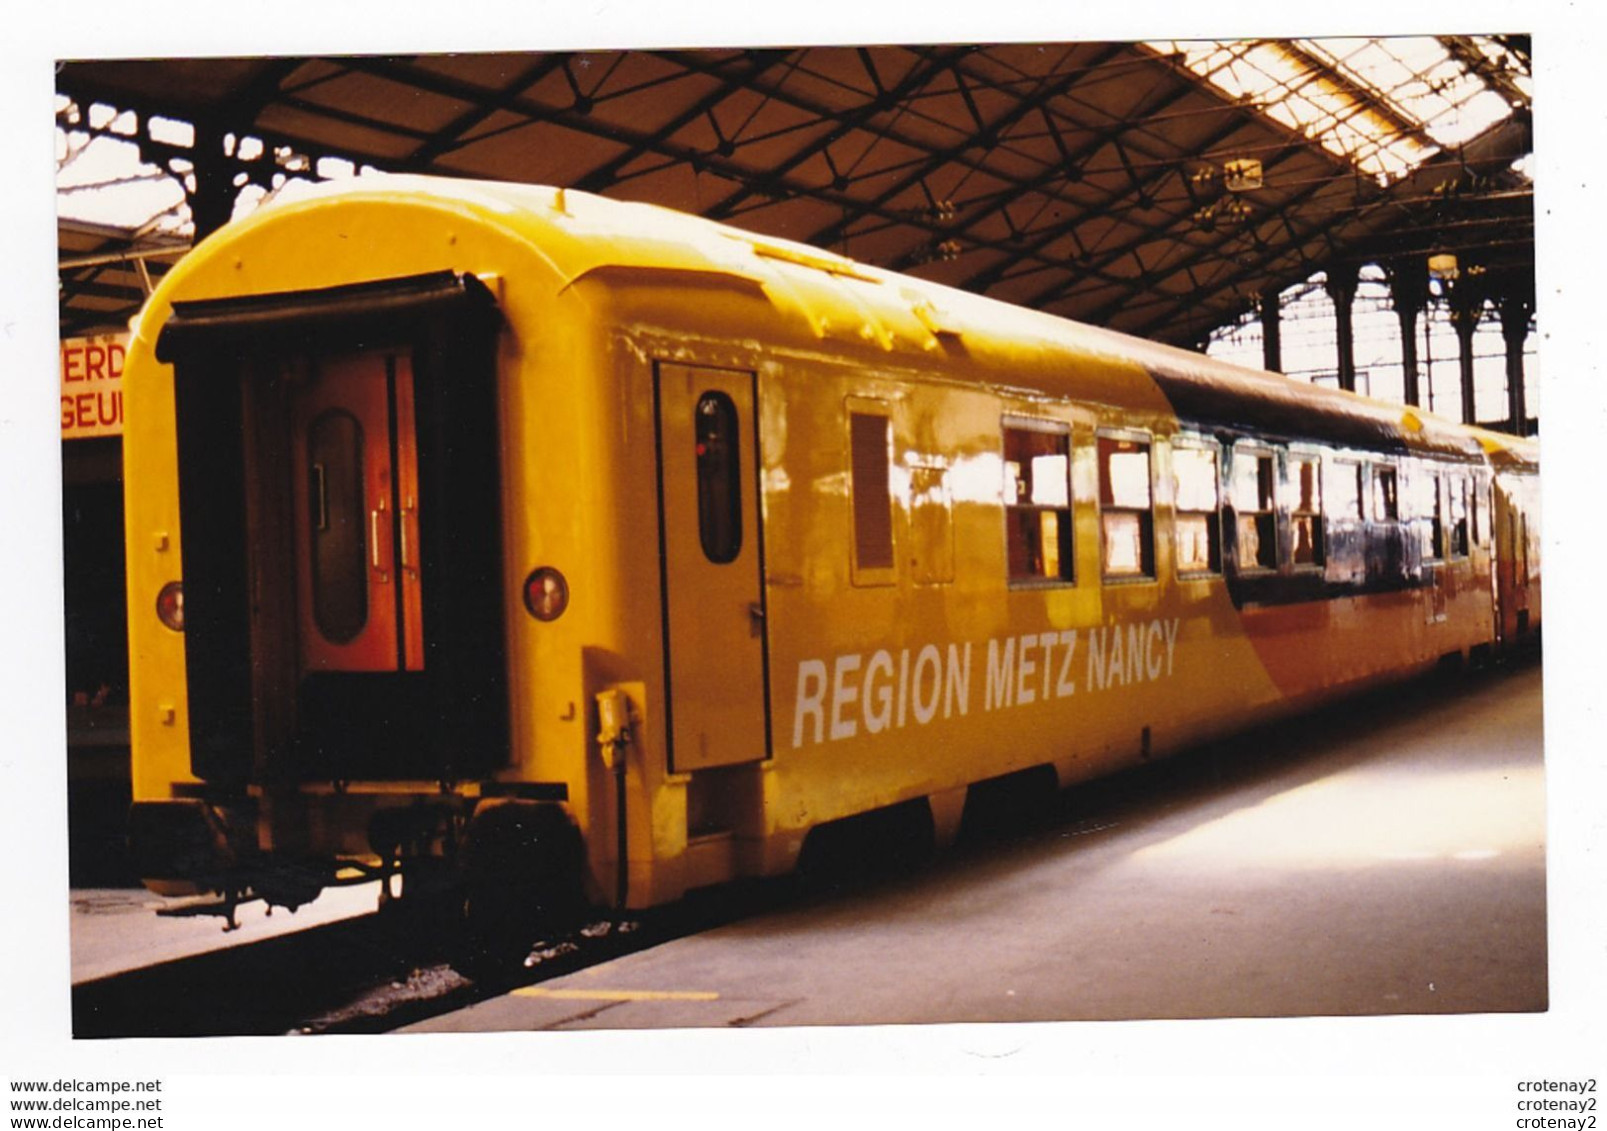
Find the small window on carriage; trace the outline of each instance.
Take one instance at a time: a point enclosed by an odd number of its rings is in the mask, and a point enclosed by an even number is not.
[[[1399,520],[1398,485],[1396,468],[1388,465],[1377,465],[1373,466],[1371,518],[1376,522],[1394,522]]]
[[[358,419],[343,409],[331,409],[320,414],[307,428],[308,542],[311,549],[312,613],[319,632],[331,642],[344,644],[356,639],[369,620],[368,555],[380,552],[366,542],[364,465],[364,431]]]
[[[1221,568],[1220,484],[1217,447],[1179,445],[1172,447],[1172,462],[1175,490],[1175,509],[1177,569],[1179,575],[1198,575],[1219,573]]]
[[[1237,566],[1240,571],[1276,570],[1279,563],[1275,502],[1276,460],[1272,453],[1235,447],[1232,460],[1231,499],[1236,515]]]
[[[1446,476],[1445,483],[1449,529],[1449,553],[1452,558],[1464,558],[1468,556],[1470,547],[1468,479],[1463,473]]]
[[[1290,511],[1292,561],[1296,567],[1322,567],[1325,561],[1321,464],[1315,456],[1291,455],[1288,466],[1289,483],[1292,495]]]
[[[1364,469],[1361,464],[1345,461],[1335,461],[1331,466],[1331,473],[1327,478],[1326,514],[1331,521],[1358,520],[1365,518],[1363,507],[1364,491]]]
[[[1488,489],[1486,480],[1482,472],[1473,474],[1470,487],[1471,499],[1469,509],[1469,515],[1471,531],[1471,544],[1479,546],[1486,545],[1488,526]]]
[[[1068,582],[1074,581],[1070,476],[1070,426],[1051,421],[1007,422],[1003,428],[1004,488],[1008,574],[1011,583]]]
[[[740,465],[738,414],[732,399],[724,392],[711,391],[703,393],[696,404],[694,426],[700,542],[709,561],[719,564],[731,563],[739,556],[742,543]]]
[[[1101,552],[1103,576],[1109,580],[1155,578],[1154,539],[1150,461],[1150,445],[1148,441],[1101,435],[1097,439],[1102,541]]]
[[[1415,482],[1413,517],[1426,520],[1422,529],[1422,550],[1425,560],[1441,560],[1446,557],[1444,489],[1440,473],[1425,469],[1418,473]]]
[[[890,474],[890,418],[883,414],[852,411],[850,417],[851,492],[856,566],[860,571],[890,569],[894,566]]]

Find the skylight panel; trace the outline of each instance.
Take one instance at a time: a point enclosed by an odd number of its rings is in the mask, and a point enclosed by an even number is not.
[[[1277,41],[1162,41],[1148,44],[1156,51],[1181,57],[1183,65],[1234,99],[1251,102],[1268,117],[1298,131],[1385,184],[1406,175],[1443,148],[1463,143],[1511,114],[1509,102],[1453,56],[1437,38],[1409,37]],[[1505,70],[1517,71],[1507,49],[1492,39],[1474,39],[1479,50]],[[1514,83],[1527,94],[1527,77],[1514,74]]]
[[[1184,65],[1234,99],[1251,102],[1267,116],[1300,133],[1384,183],[1404,175],[1438,150],[1403,133],[1400,126],[1323,70],[1317,62],[1273,41],[1245,41],[1240,43],[1168,41],[1150,44],[1157,52],[1180,55]]]
[[[1373,39],[1299,40],[1299,47],[1389,106],[1406,124],[1421,130],[1441,147],[1452,147],[1473,138],[1511,114],[1510,104],[1458,61],[1435,37],[1416,36]]]
[[[1472,41],[1489,62],[1498,68],[1508,82],[1515,86],[1525,99],[1533,101],[1533,80],[1526,62],[1520,60],[1504,45],[1495,38],[1487,36],[1473,36]]]
[[[1506,100],[1487,87],[1476,92],[1465,102],[1434,123],[1429,133],[1446,146],[1454,146],[1479,135],[1511,115],[1512,107]]]

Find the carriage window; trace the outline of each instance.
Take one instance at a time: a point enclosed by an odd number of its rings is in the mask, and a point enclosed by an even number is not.
[[[703,551],[710,561],[719,564],[733,562],[738,556],[742,545],[740,466],[738,415],[733,401],[725,392],[712,391],[703,393],[696,405],[694,427],[696,454],[699,531]]]
[[[1172,461],[1175,485],[1177,570],[1182,575],[1220,572],[1220,489],[1217,452],[1214,448],[1174,447]]]
[[[1449,530],[1449,552],[1451,557],[1460,559],[1469,555],[1468,481],[1466,476],[1458,474],[1446,477],[1445,484]]]
[[[890,471],[890,419],[880,414],[850,412],[851,486],[856,564],[863,569],[890,569],[894,563],[891,512]]]
[[[1289,481],[1294,494],[1291,510],[1292,556],[1295,566],[1321,566],[1325,563],[1320,466],[1316,458],[1292,456],[1289,462]]]
[[[1073,581],[1072,516],[1070,501],[1070,435],[1064,426],[1039,426],[1030,427],[1004,427],[1004,493],[1007,533],[1008,577],[1013,581]]]
[[[1272,454],[1234,449],[1232,466],[1231,499],[1236,512],[1237,564],[1240,570],[1276,569],[1278,564],[1275,500],[1276,466]]]
[[[347,411],[335,409],[322,413],[309,426],[306,445],[308,497],[308,519],[310,527],[312,603],[314,620],[323,636],[334,643],[346,643],[356,638],[369,618],[364,483],[363,429],[357,419]]]
[[[1445,532],[1442,476],[1438,473],[1424,471],[1418,486],[1414,509],[1417,516],[1427,519],[1422,535],[1423,551],[1425,558],[1433,560],[1443,559],[1445,555]]]
[[[1399,516],[1396,468],[1389,466],[1375,466],[1373,470],[1373,494],[1372,515],[1373,521],[1388,522],[1398,521]]]
[[[1485,544],[1488,528],[1487,487],[1483,474],[1477,474],[1472,478],[1470,515],[1471,537],[1472,544],[1481,546]]]
[[[1332,473],[1328,480],[1327,514],[1334,519],[1360,519],[1364,517],[1362,503],[1364,497],[1363,486],[1363,467],[1359,464],[1337,461],[1332,467]]]
[[[1104,577],[1114,579],[1154,577],[1153,519],[1148,442],[1101,436],[1097,442],[1101,512],[1102,568]]]

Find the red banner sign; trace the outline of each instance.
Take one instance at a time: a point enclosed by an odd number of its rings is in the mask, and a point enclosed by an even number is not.
[[[61,425],[63,440],[121,435],[123,428],[122,375],[128,337],[125,333],[65,339],[60,342]]]

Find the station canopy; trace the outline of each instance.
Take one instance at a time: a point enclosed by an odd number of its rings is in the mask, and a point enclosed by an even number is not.
[[[1341,264],[1423,265],[1429,256],[1454,256],[1464,279],[1533,281],[1531,46],[1523,35],[1328,39],[610,51],[353,57],[75,61],[58,67],[57,102],[62,333],[120,327],[194,236],[300,181],[394,171],[550,184],[673,207],[1029,307],[1175,344],[1196,346],[1274,291]]]

